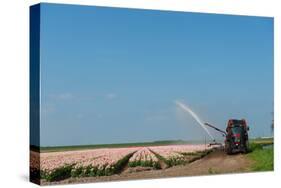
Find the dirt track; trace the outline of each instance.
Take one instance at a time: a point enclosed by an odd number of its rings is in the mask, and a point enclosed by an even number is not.
[[[144,179],[149,179],[169,177],[189,176],[202,175],[216,174],[227,173],[244,172],[248,172],[251,165],[251,161],[249,161],[245,155],[241,154],[231,155],[226,155],[223,151],[219,150],[211,153],[203,158],[186,165],[182,165],[176,166],[170,168],[159,170],[151,170],[135,172],[130,172],[126,170],[121,173],[117,175],[97,177],[77,178],[72,178],[58,182],[54,182],[50,183],[46,182],[42,182],[43,185],[50,184],[55,184],[78,183],[94,182],[111,181],[127,180]]]

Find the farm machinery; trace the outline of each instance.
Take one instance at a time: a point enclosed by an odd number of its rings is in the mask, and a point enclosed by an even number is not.
[[[227,124],[226,131],[224,131],[208,123],[205,123],[205,125],[221,133],[225,138],[225,150],[227,154],[231,154],[239,152],[246,153],[247,153],[249,146],[248,139],[248,135],[249,127],[248,127],[245,119],[240,120],[234,119],[230,119]]]

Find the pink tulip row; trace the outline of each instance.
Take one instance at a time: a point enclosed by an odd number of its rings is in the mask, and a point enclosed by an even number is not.
[[[90,164],[94,166],[103,166],[114,163],[123,157],[136,150],[135,148],[117,148],[112,149],[98,149],[74,151],[59,152],[45,153],[41,153],[40,156],[40,166],[41,170],[46,171],[47,171],[62,167],[66,165],[72,165],[74,164],[82,166],[90,165]]]
[[[206,149],[210,149],[212,148],[205,146],[207,145],[194,145],[188,144],[190,145],[177,145],[159,146],[153,146],[149,148],[161,156],[167,159],[172,159],[170,158],[177,159],[182,159],[184,156],[180,153],[191,153],[196,152],[203,151]]]
[[[129,160],[129,164],[128,162],[129,167],[135,167],[139,166],[148,167],[153,167],[154,169],[158,169],[160,168],[160,164],[159,160],[155,155],[154,153],[149,150],[149,148],[145,147],[141,147],[143,148],[138,148],[140,149],[136,152],[134,154]]]
[[[75,168],[86,167],[90,166],[95,167],[96,167],[99,169],[101,169],[114,168],[115,164],[120,160],[131,153],[132,153],[137,149],[133,148],[120,148],[118,149],[108,149],[104,151],[103,155],[98,156],[94,158],[89,158],[82,161],[78,161],[80,162],[76,163]]]
[[[129,162],[138,161],[156,161],[154,162],[158,161],[158,159],[148,148],[144,147],[142,148],[141,148],[135,153],[134,154],[130,159]]]

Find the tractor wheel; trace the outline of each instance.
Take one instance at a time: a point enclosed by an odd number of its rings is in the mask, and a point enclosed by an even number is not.
[[[249,151],[249,143],[247,139],[245,146],[245,147],[244,151],[245,149],[244,153],[248,153]]]
[[[228,155],[231,155],[232,154],[232,150],[229,142],[226,142],[225,146],[225,150]]]
[[[241,148],[241,152],[244,154],[248,153],[247,152],[247,147],[245,146],[242,150]]]

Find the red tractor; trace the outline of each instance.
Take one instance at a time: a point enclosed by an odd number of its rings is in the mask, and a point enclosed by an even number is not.
[[[248,152],[249,144],[248,139],[248,135],[249,127],[248,127],[246,122],[245,119],[240,120],[234,119],[230,119],[227,124],[226,132],[214,126],[207,123],[204,124],[206,125],[224,134],[222,135],[225,136],[225,150],[227,154],[231,154],[239,152],[246,153]]]

